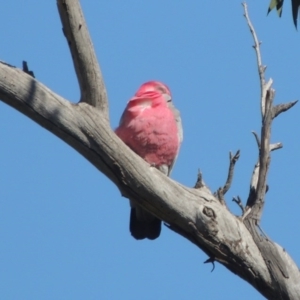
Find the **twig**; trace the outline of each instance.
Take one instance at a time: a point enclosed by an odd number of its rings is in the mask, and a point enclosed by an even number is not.
[[[244,10],[244,17],[246,18],[248,26],[253,37],[254,41],[254,45],[253,47],[255,50],[257,61],[258,70],[259,74],[261,91],[261,113],[263,117],[265,113],[265,100],[266,96],[267,88],[265,84],[265,79],[264,75],[266,68],[265,66],[262,66],[262,61],[260,51],[260,46],[261,42],[259,42],[255,31],[251,21],[248,14],[248,10],[247,5],[246,3],[242,3]],[[272,85],[272,80],[270,79],[268,83],[268,85]]]
[[[272,117],[273,119],[277,117],[277,116],[283,112],[284,112],[288,110],[294,106],[298,101],[298,100],[295,101],[283,104],[280,104],[273,107],[273,113]]]
[[[238,204],[238,205],[241,209],[242,210],[242,214],[244,214],[245,210],[244,206],[243,205],[240,197],[238,195],[237,197],[233,197],[232,201]]]
[[[280,143],[275,143],[270,145],[269,150],[270,151],[274,151],[282,148],[283,146],[283,144],[279,142]]]
[[[234,156],[233,156],[231,152],[229,154],[230,163],[229,166],[228,174],[226,182],[222,189],[222,192],[224,196],[230,188],[231,186],[234,170],[235,163],[236,163],[240,156],[240,150],[238,150]]]
[[[215,267],[215,258],[213,257],[208,258],[205,262],[204,260],[204,264],[211,263],[212,263],[213,267],[211,271],[212,273],[214,271]]]
[[[257,133],[253,131],[252,130],[252,134],[253,134],[255,138],[257,143],[258,149],[260,149],[261,145],[261,143]]]

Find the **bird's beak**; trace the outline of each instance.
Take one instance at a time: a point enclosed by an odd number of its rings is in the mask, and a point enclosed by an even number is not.
[[[166,102],[171,102],[172,100],[172,98],[169,94],[165,93],[161,95],[164,97],[164,98]]]

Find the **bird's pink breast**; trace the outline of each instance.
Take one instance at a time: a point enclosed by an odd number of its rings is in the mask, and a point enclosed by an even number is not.
[[[179,147],[179,141],[176,121],[172,111],[165,105],[160,105],[152,107],[134,106],[130,107],[130,103],[129,103],[123,115],[120,126],[116,130],[116,134],[135,152],[149,163],[156,165],[154,166],[166,165],[170,166],[176,157]]]

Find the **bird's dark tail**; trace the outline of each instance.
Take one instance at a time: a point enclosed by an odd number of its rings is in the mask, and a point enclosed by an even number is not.
[[[153,240],[159,237],[161,230],[161,220],[144,210],[140,208],[136,207],[131,207],[130,220],[130,231],[132,235],[135,239],[139,240],[147,238],[151,240]]]

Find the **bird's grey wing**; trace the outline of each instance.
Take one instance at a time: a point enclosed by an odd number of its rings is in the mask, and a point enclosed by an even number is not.
[[[170,176],[170,174],[175,163],[177,159],[182,141],[183,141],[183,132],[182,121],[181,119],[179,110],[176,109],[172,102],[168,102],[169,106],[169,107],[172,111],[175,119],[176,120],[178,136],[179,144],[178,150],[175,158],[170,167],[168,171],[168,176]]]

